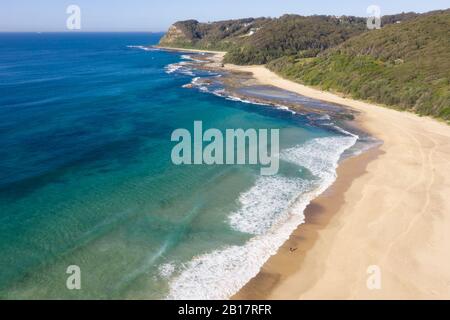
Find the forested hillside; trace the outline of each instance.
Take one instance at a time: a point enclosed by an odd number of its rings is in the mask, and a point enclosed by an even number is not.
[[[450,9],[422,14],[412,13],[404,13],[382,17],[382,28],[378,30],[367,30],[366,18],[350,17],[285,15],[276,19],[265,18],[233,20],[210,23],[200,23],[194,19],[175,23],[161,40],[160,45],[165,46],[228,51],[224,62],[238,64],[266,64],[272,70],[286,77],[298,82],[348,94],[355,98],[368,100],[425,115],[429,115],[450,121]]]
[[[264,64],[274,59],[287,55],[298,54],[304,57],[311,57],[315,56],[320,52],[328,48],[338,45],[353,36],[360,34],[366,30],[366,19],[353,17],[312,16],[308,17],[293,15],[284,15],[278,19],[274,19],[264,24],[264,26],[239,46],[232,47],[225,58],[226,62],[241,64]]]
[[[194,20],[183,21],[175,23],[161,40],[160,45],[164,46],[228,51],[226,62],[238,64],[264,64],[274,59],[299,52],[305,56],[314,56],[325,49],[341,43],[353,36],[366,31],[366,19],[354,17],[314,16],[307,17],[296,15],[285,15],[276,19],[270,19],[266,18],[233,20],[210,23],[200,23]]]
[[[270,63],[268,67],[286,77],[308,85],[318,86],[327,90],[334,90],[348,94],[358,99],[365,99],[413,111],[423,115],[430,115],[450,121],[450,10],[446,10],[427,14],[386,26],[379,30],[373,30],[355,37],[336,47],[319,54],[318,58],[306,59],[297,54],[283,57]]]

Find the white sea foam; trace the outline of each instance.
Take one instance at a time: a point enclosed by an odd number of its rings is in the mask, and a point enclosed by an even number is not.
[[[285,220],[289,214],[288,208],[295,202],[297,194],[306,192],[312,185],[311,181],[304,180],[297,178],[290,178],[279,176],[272,177],[260,177],[252,188],[246,192],[242,193],[239,198],[240,209],[232,213],[229,218],[231,226],[235,229],[239,231],[256,235],[261,235],[267,233],[278,221]]]
[[[187,62],[182,61],[182,62],[175,63],[167,65],[165,68],[167,74],[178,73],[190,76],[195,76],[194,72],[193,72],[192,68],[190,68]]]
[[[185,60],[189,60],[189,62],[187,61],[183,61],[171,64],[170,64],[165,67],[166,73],[170,74],[173,73],[178,73],[194,77],[195,75],[193,71],[192,63],[199,63],[203,62],[202,60],[198,60],[193,58],[192,56],[187,54],[183,54],[182,56],[181,54],[181,59]]]
[[[194,59],[191,55],[183,54],[185,55],[181,55],[181,58],[185,60],[188,60],[196,62],[205,62],[203,61],[198,59]]]
[[[258,105],[269,106],[269,104],[253,101],[241,98],[236,96],[231,95],[228,95],[224,96],[227,100],[240,102],[250,104]]]
[[[181,66],[183,65],[181,65],[177,63],[173,64],[170,64],[165,67],[166,73],[170,74],[173,73],[183,67]]]
[[[175,264],[173,263],[167,263],[162,265],[161,265],[158,270],[159,270],[159,275],[163,278],[167,279],[174,273],[175,269]]]
[[[140,45],[129,45],[126,47],[136,49],[140,49],[146,51],[158,51],[158,49],[144,46]]]
[[[287,111],[293,114],[296,114],[296,112],[292,110],[288,107],[283,105],[276,105],[277,109]]]
[[[167,299],[226,299],[233,295],[258,273],[261,267],[278,249],[289,237],[299,224],[304,223],[304,211],[309,202],[322,193],[335,181],[338,162],[343,152],[354,145],[358,137],[350,134],[343,137],[333,137],[317,138],[296,147],[283,151],[280,156],[283,160],[294,163],[309,170],[317,179],[309,182],[294,178],[288,178],[279,176],[267,177],[259,177],[255,185],[239,197],[240,209],[230,215],[230,225],[237,230],[256,235],[242,246],[234,246],[228,247],[198,256],[182,266],[183,271],[170,282],[170,291]]]
[[[281,155],[281,159],[291,162],[306,168],[314,175],[322,179],[331,178],[335,178],[335,169],[337,168],[338,162],[343,152],[353,146],[357,142],[358,137],[343,130],[349,135],[342,137],[331,137],[317,138],[307,142],[299,147],[284,150]]]
[[[249,104],[274,107],[280,110],[286,111],[296,115],[296,112],[292,110],[287,106],[279,104],[272,104],[251,100],[244,99],[230,94],[223,89],[210,90],[207,84],[201,81],[203,79],[200,77],[196,77],[192,69],[187,62],[181,60],[181,62],[170,64],[165,67],[166,73],[170,74],[175,73],[179,73],[187,75],[194,77],[190,84],[196,87],[201,91],[206,93],[210,93],[224,98],[231,101],[235,101]],[[189,55],[185,54],[181,56],[182,59],[197,62],[204,62],[201,60],[197,60],[193,58]],[[220,74],[213,76],[218,78],[223,76]],[[182,88],[189,88],[189,85],[183,85]]]
[[[194,77],[191,82],[192,84],[197,85],[199,84],[199,80],[201,80],[201,78],[199,77]]]
[[[213,93],[214,95],[214,91],[209,91],[211,90],[207,87],[211,84],[204,82],[202,82],[202,79],[205,79],[201,77],[194,77],[190,83],[182,86],[186,88],[191,88],[191,86],[193,86],[197,88],[199,90],[206,93]]]
[[[228,93],[223,89],[217,89],[213,91],[207,91],[213,94],[224,98],[231,101],[235,101],[249,104],[265,106],[269,106],[277,108],[277,109],[289,112],[293,114],[296,114],[296,112],[292,110],[287,106],[279,104],[271,104],[257,101],[244,99],[236,96],[234,96]]]
[[[190,67],[186,66],[186,63],[184,62],[178,62],[180,63],[169,64],[169,65],[165,67],[166,73],[170,74],[175,72],[178,73],[190,76],[194,76],[195,75]]]

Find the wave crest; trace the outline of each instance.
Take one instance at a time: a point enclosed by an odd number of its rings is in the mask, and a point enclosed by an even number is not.
[[[346,136],[317,138],[296,147],[283,151],[280,156],[282,160],[296,164],[310,171],[318,180],[308,181],[297,178],[288,178],[279,176],[267,177],[259,177],[254,186],[239,196],[240,209],[230,215],[230,225],[235,229],[255,236],[242,246],[232,246],[198,256],[182,266],[182,272],[176,277],[170,281],[170,292],[166,299],[227,299],[238,291],[259,272],[261,267],[271,256],[275,254],[296,228],[305,221],[304,211],[308,204],[316,197],[325,191],[336,180],[336,169],[342,154],[356,143],[358,137],[351,134]]]

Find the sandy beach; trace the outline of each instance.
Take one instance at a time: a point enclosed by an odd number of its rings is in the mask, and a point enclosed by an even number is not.
[[[252,66],[246,67],[227,65],[227,70],[250,72],[260,82],[289,90],[313,98],[344,105],[362,112],[357,120],[362,127],[383,142],[375,157],[372,152],[343,162],[338,171],[338,180],[329,192],[312,203],[307,210],[308,222],[294,233],[289,241],[265,265],[259,275],[237,294],[235,298],[252,299],[263,297],[269,299],[450,299],[450,197],[450,126],[432,119],[394,110],[368,103],[345,98],[298,84],[282,78],[262,66]],[[369,290],[367,286],[368,268],[373,265],[378,266],[381,272],[381,290]],[[301,248],[291,253],[291,247]],[[319,211],[322,217],[314,217]],[[307,223],[317,225],[311,228]]]
[[[450,126],[433,119],[391,109],[366,102],[358,101],[312,88],[284,79],[262,66],[245,66],[225,65],[224,69],[234,72],[248,72],[261,84],[274,86],[309,97],[346,106],[360,112],[357,121],[359,126],[383,142],[380,147],[342,162],[339,167],[337,181],[328,191],[310,204],[306,211],[306,223],[298,228],[291,237],[264,266],[259,274],[236,295],[233,299],[450,299],[450,197]],[[381,272],[381,289],[369,290],[366,282],[370,275],[368,271],[371,266],[376,266]],[[212,67],[221,66],[224,52],[212,52]]]

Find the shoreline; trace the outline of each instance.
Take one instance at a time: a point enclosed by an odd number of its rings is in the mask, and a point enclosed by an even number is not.
[[[311,98],[343,105],[358,111],[356,122],[370,134],[383,142],[379,149],[379,155],[367,164],[366,172],[352,177],[347,190],[330,189],[338,196],[341,192],[344,202],[337,208],[329,208],[331,219],[322,229],[317,231],[317,241],[311,243],[300,266],[293,271],[289,271],[289,266],[298,263],[295,254],[283,259],[283,248],[266,263],[259,275],[255,278],[234,297],[242,298],[251,291],[256,297],[258,291],[267,291],[266,299],[450,299],[450,261],[447,257],[450,250],[450,217],[445,214],[450,212],[450,201],[445,195],[450,193],[450,126],[433,119],[339,96],[332,93],[318,90],[284,79],[262,66],[242,66],[225,65],[226,70],[249,72],[260,82],[282,88]],[[279,282],[268,289],[264,278],[264,270],[273,260],[284,261],[277,270]],[[371,266],[377,266],[381,272],[382,286],[380,290],[369,290],[367,286],[368,271]],[[338,170],[344,176],[345,165],[340,164]],[[319,197],[311,204],[314,208],[323,198]]]
[[[450,299],[450,261],[447,257],[450,250],[450,217],[444,214],[450,212],[450,201],[444,196],[450,193],[450,126],[433,119],[339,96],[335,94],[315,89],[284,79],[262,66],[249,66],[221,65],[224,53],[174,49],[178,51],[211,53],[213,57],[211,67],[227,71],[250,73],[259,84],[270,85],[308,97],[349,107],[357,112],[356,122],[362,129],[383,142],[381,146],[340,162],[338,169],[338,178],[329,190],[311,202],[305,213],[307,220],[263,267],[257,276],[232,298],[241,299]],[[369,290],[367,286],[368,268],[375,265],[381,272],[382,286],[381,290]],[[297,248],[292,254],[288,249]]]
[[[199,54],[204,53],[208,53],[223,57],[226,53],[225,51],[202,50],[198,49],[188,49],[173,47],[167,47],[155,45],[154,44],[153,48],[159,49],[167,51],[180,52],[199,53]]]
[[[259,274],[245,285],[238,293],[231,297],[232,300],[264,300],[272,298],[271,294],[281,283],[289,281],[289,277],[302,270],[303,263],[310,249],[313,248],[319,239],[319,233],[328,226],[333,217],[345,201],[344,197],[345,193],[351,185],[353,180],[363,175],[366,171],[368,164],[376,159],[382,153],[377,146],[357,156],[347,158],[341,161],[337,169],[337,179],[326,191],[312,201],[305,210],[305,223],[297,227],[288,240],[279,249],[276,255],[272,256],[263,266]],[[311,270],[305,278],[295,284],[299,288],[304,291],[317,281],[320,276],[320,263],[318,263],[315,270]],[[321,253],[325,256],[325,251]],[[322,259],[316,259],[318,262]]]

